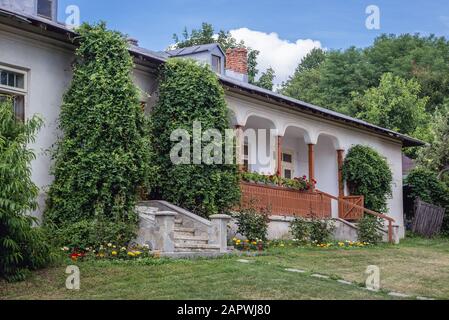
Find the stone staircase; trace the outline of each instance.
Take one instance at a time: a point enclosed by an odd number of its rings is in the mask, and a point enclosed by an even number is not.
[[[137,238],[135,242],[142,245],[149,245],[152,250],[159,251],[166,256],[182,257],[187,256],[213,256],[223,254],[229,252],[227,245],[227,225],[230,221],[230,217],[222,215],[218,215],[210,217],[211,220],[204,219],[186,210],[164,201],[150,201],[138,203],[136,210],[139,214],[140,220],[140,226]]]
[[[204,235],[195,235],[195,228],[183,227],[183,218],[178,216],[175,220],[174,234],[175,246],[175,252],[220,252],[220,246],[218,245],[209,244],[209,237]]]

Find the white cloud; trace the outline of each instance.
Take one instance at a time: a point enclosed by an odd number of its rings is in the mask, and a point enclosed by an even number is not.
[[[277,33],[267,33],[251,30],[247,28],[241,28],[230,31],[233,37],[235,37],[238,41],[243,40],[247,46],[260,51],[258,62],[259,76],[264,71],[271,66],[275,70],[276,74],[275,85],[277,86],[288,79],[288,78],[295,70],[300,61],[314,48],[321,48],[321,42],[308,39],[299,39],[295,42],[291,42],[287,40],[281,39]]]

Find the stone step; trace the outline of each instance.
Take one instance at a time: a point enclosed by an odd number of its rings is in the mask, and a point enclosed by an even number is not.
[[[177,233],[175,233],[174,238],[175,240],[192,241],[207,241],[210,239],[206,236],[196,236],[188,235]]]
[[[190,244],[192,243],[186,244],[175,243],[175,251],[180,252],[188,252],[207,251],[217,251],[221,250],[219,245],[201,244]]]
[[[192,236],[195,232],[195,229],[193,228],[177,227],[175,227],[174,230],[175,233],[186,234],[192,234]]]

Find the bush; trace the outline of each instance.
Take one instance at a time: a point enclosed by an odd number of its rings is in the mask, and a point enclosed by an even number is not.
[[[350,193],[354,195],[363,195],[365,199],[365,207],[378,212],[387,212],[387,199],[392,196],[392,187],[393,175],[386,160],[374,150],[367,146],[357,145],[350,149],[346,157],[343,167],[343,175],[348,185]]]
[[[13,111],[13,107],[10,101],[4,102],[0,101],[0,236],[0,276],[10,281],[18,281],[24,279],[29,270],[33,270],[44,266],[51,261],[50,248],[46,243],[45,238],[41,230],[32,226],[37,221],[27,214],[37,208],[36,198],[38,194],[38,189],[31,179],[31,171],[30,162],[36,157],[26,146],[34,140],[35,133],[41,126],[42,122],[38,117],[34,117],[25,123],[16,120]]]
[[[128,223],[116,222],[102,222],[90,220],[83,220],[72,224],[65,225],[60,228],[53,228],[51,229],[54,245],[58,247],[64,247],[75,248],[81,250],[94,247],[99,246],[105,243],[114,243],[122,247],[126,246],[130,243],[130,239],[134,239],[136,234],[136,227]]]
[[[150,145],[147,122],[140,106],[138,92],[132,81],[133,60],[128,51],[128,45],[123,35],[117,32],[108,31],[103,23],[95,26],[83,25],[78,31],[80,44],[76,51],[76,58],[72,83],[64,97],[60,119],[60,128],[63,136],[58,142],[54,155],[55,161],[54,173],[55,179],[49,190],[49,196],[45,213],[45,223],[53,228],[85,232],[85,221],[104,221],[112,226],[113,222],[136,227],[138,220],[135,210],[138,188],[142,186],[148,187],[148,178],[154,170],[150,163]],[[81,235],[74,237],[82,242]],[[113,229],[109,236],[113,237]]]
[[[299,241],[301,243],[305,243],[309,241],[310,239],[310,222],[303,218],[295,218],[295,220],[291,223],[290,227],[290,231],[294,238],[295,239]]]
[[[334,231],[334,226],[331,222],[324,220],[312,219],[310,223],[310,239],[312,243],[323,244],[327,243],[331,240],[333,229]]]
[[[230,128],[228,109],[225,102],[223,89],[219,83],[217,77],[208,66],[202,66],[192,60],[180,59],[171,59],[164,64],[161,73],[158,102],[152,114],[152,136],[154,136],[154,162],[160,169],[162,173],[158,181],[157,189],[159,197],[176,204],[204,217],[229,211],[240,201],[239,175],[237,166],[226,164],[176,164],[172,162],[170,156],[172,149],[179,143],[171,141],[170,137],[175,130],[184,129],[193,137],[193,122],[199,122],[203,132],[210,129],[217,129],[225,138],[225,130]],[[203,141],[202,148],[206,147],[210,143]]]
[[[418,168],[411,171],[405,181],[405,183],[410,187],[407,197],[413,201],[417,198],[419,198],[423,201],[439,206],[446,208],[446,214],[443,223],[442,232],[447,234],[449,231],[449,187],[437,178],[437,174],[427,169]]]
[[[316,244],[325,244],[329,242],[332,237],[332,233],[334,229],[334,225],[329,221],[325,220],[313,219],[309,220],[302,218],[297,218],[290,224],[290,231],[294,238],[303,244],[308,242]]]
[[[381,231],[384,226],[382,222],[379,218],[372,216],[366,215],[358,222],[358,238],[359,242],[373,244],[373,245],[377,244],[381,242],[383,237]]]
[[[252,242],[261,240],[266,241],[267,240],[270,209],[260,210],[256,210],[254,202],[247,208],[241,209],[238,213],[233,216],[237,219],[238,232]]]

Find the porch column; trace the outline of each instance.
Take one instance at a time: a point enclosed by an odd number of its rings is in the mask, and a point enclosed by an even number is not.
[[[237,162],[239,172],[243,172],[244,171],[243,158],[243,151],[244,145],[242,140],[243,126],[239,125],[235,125],[236,135],[236,164]]]
[[[309,174],[309,181],[311,181],[315,179],[315,145],[313,144],[309,144],[308,147],[308,156]]]
[[[338,171],[338,181],[339,193],[339,197],[341,198],[345,196],[345,191],[343,175],[343,171],[344,153],[346,151],[342,150],[337,150]]]
[[[282,177],[282,136],[277,136],[277,170],[276,174],[278,177]]]

